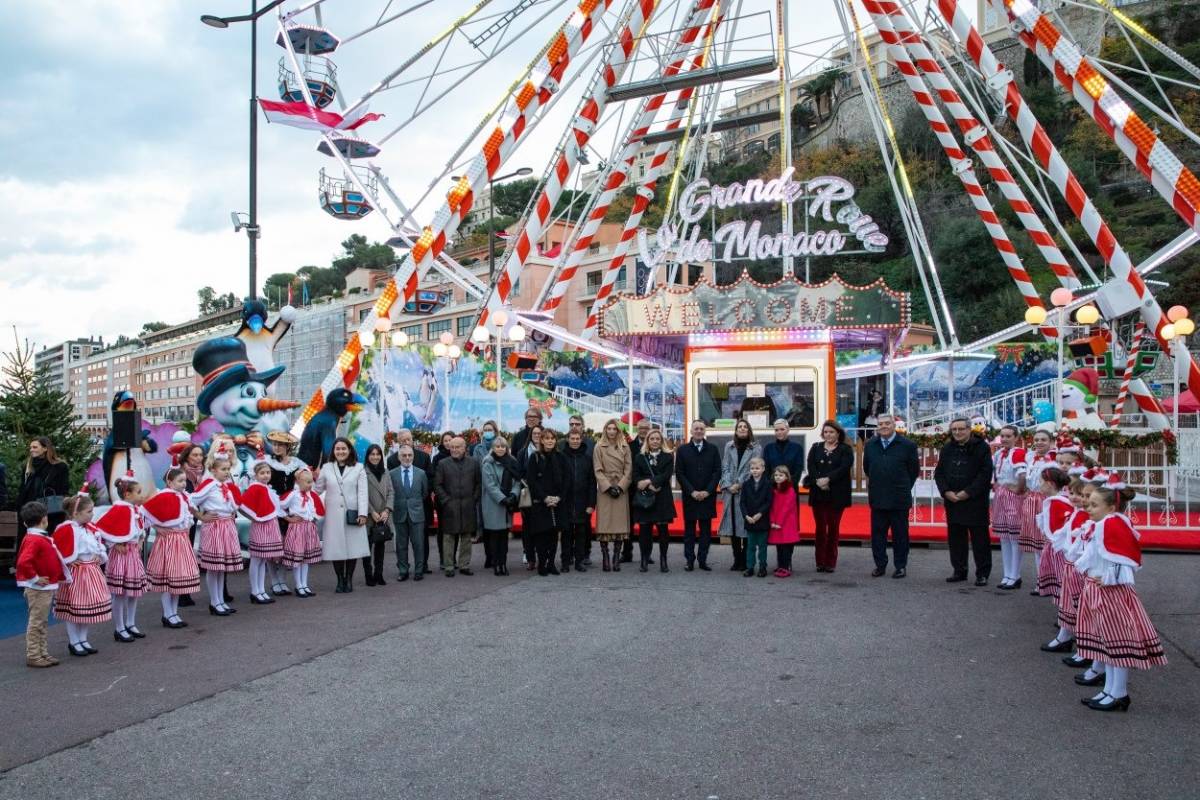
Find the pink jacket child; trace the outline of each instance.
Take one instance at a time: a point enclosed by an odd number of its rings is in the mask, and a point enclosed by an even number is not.
[[[789,577],[791,573],[792,554],[795,546],[800,540],[797,495],[790,481],[775,484],[770,513],[770,528],[768,536],[768,544],[776,545],[777,561],[776,577]]]

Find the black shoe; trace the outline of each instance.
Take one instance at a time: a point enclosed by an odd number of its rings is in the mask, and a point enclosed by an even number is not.
[[[886,574],[886,567],[876,567],[871,573],[871,577],[880,577]]]
[[[146,638],[146,635],[135,625],[129,625],[126,630],[129,634],[138,639]]]
[[[499,568],[501,576],[508,576],[510,573],[508,569],[507,565],[502,563]],[[577,571],[583,571],[582,569]]]
[[[88,654],[95,654],[99,652],[96,648],[91,645],[88,641],[85,641],[80,644],[84,649],[88,651]]]
[[[547,564],[546,569],[548,574],[556,576],[560,575],[560,571],[556,568],[553,562]]]
[[[1034,589],[1036,590],[1031,591],[1030,594],[1032,596],[1042,596],[1042,594],[1040,590]]]
[[[216,607],[210,604],[209,609],[210,615],[217,616],[228,616],[233,613],[232,609],[225,607],[219,609]]]
[[[384,578],[381,573],[376,573],[374,578],[376,586],[383,586],[387,584],[386,580]]]
[[[252,604],[272,604],[276,601],[268,595],[263,594],[261,595],[251,595],[250,600]]]
[[[137,640],[126,630],[119,631],[114,631],[113,637],[115,641],[123,643],[131,643]]]
[[[1078,675],[1074,676],[1074,682],[1080,686],[1091,687],[1102,685],[1105,680],[1105,673],[1099,673],[1090,678],[1085,678],[1086,672]]]
[[[343,578],[339,578],[335,589],[335,593],[345,593],[345,582]]]
[[[578,560],[575,564],[574,568],[577,573],[583,573],[587,571],[587,568],[584,564],[582,560]]]
[[[620,571],[620,565],[625,559],[619,559],[614,556],[612,560],[612,571],[615,572]]]
[[[667,561],[665,557],[662,557],[659,564],[660,568],[660,572],[664,573],[669,572],[669,569]]]
[[[711,567],[709,567],[706,562],[701,562],[698,564],[698,568],[703,571],[711,571]]]
[[[639,571],[643,573],[648,572],[648,561],[644,558],[640,559]]]
[[[80,644],[69,644],[68,651],[71,656],[80,657],[86,657],[90,655],[90,652]]]
[[[466,576],[473,576],[473,571],[468,568],[463,568],[458,570],[459,573]]]
[[[584,558],[581,563],[586,567],[592,566],[592,562],[590,556]]]
[[[1019,579],[1014,582],[1006,583],[1002,583],[997,587],[1003,590],[1015,590],[1021,588],[1022,583],[1020,579]]]
[[[500,567],[499,565],[495,565],[492,567],[493,571],[493,575],[496,576],[500,576],[501,574]]]
[[[1071,656],[1067,656],[1062,659],[1062,663],[1067,666],[1073,668],[1087,668],[1092,666],[1092,659],[1080,658],[1074,655],[1073,655]]]
[[[1131,704],[1131,699],[1128,695],[1118,699],[1111,699],[1111,696],[1105,696],[1110,698],[1111,702],[1106,703],[1102,701],[1088,700],[1085,705],[1094,710],[1109,712],[1127,712]]]
[[[896,568],[893,573],[892,577],[895,579],[901,579],[906,577],[906,568]]]
[[[297,588],[296,593],[297,598],[304,599],[309,598],[315,596],[315,594],[312,590],[305,587],[306,588]]]
[[[398,576],[398,582],[403,582],[407,581],[410,577],[408,573],[404,573]]]
[[[623,554],[619,560],[619,563],[632,563],[633,558],[631,554],[627,555]]]
[[[655,559],[651,556],[647,558],[647,561],[649,565],[654,565],[655,563]]]
[[[685,566],[685,571],[689,571],[689,572],[694,570],[694,566],[693,562],[689,561],[688,561]]]
[[[988,576],[981,576],[976,578],[975,582],[975,586],[980,587],[986,586],[988,583]]]
[[[755,571],[752,567],[743,571],[744,577],[752,577],[755,575]]]
[[[767,575],[767,570],[764,564],[758,568],[757,576],[764,579]]]
[[[452,578],[455,576],[455,570],[452,569],[450,570],[445,571],[445,577]]]
[[[1056,653],[1071,652],[1075,649],[1075,639],[1071,639],[1064,642],[1059,642],[1054,645],[1044,644],[1039,647],[1044,652]]]
[[[168,617],[161,617],[161,621],[162,627],[176,629],[186,627],[187,623],[182,620],[178,622],[172,622]]]
[[[423,570],[422,574],[429,575],[429,574],[433,574],[433,570],[432,570],[426,566]]]
[[[543,565],[537,566],[537,574],[542,577],[545,577],[549,575],[547,568]]]
[[[423,573],[419,572],[413,576],[413,580],[416,581],[422,581],[425,573]]]
[[[376,577],[370,572],[365,573],[365,582],[368,587],[376,586]]]
[[[954,583],[963,582],[967,580],[967,573],[956,573],[951,576],[945,579],[945,582],[950,583]]]
[[[729,567],[730,571],[740,571],[746,569],[742,566],[740,566],[736,561]]]
[[[571,570],[571,566],[569,561],[563,561],[561,567],[561,573],[569,573]]]
[[[294,593],[285,585],[278,589],[272,589],[272,594],[275,596],[288,596]]]
[[[179,606],[182,607],[189,607],[197,605],[190,595],[180,595]]]

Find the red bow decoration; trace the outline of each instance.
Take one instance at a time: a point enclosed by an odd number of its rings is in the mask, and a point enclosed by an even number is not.
[[[236,445],[247,446],[256,449],[259,453],[263,452],[264,441],[262,435],[256,431],[252,431],[246,434],[232,437]]]
[[[557,399],[550,397],[544,400],[534,399],[529,399],[529,407],[539,411],[547,418],[551,418],[553,414],[552,410],[558,406]]]

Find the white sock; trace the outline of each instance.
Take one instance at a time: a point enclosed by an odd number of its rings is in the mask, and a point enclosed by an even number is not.
[[[1012,580],[1015,581],[1021,580],[1022,568],[1022,559],[1023,555],[1018,542],[1014,540],[1011,550],[1012,552]]]
[[[125,621],[127,627],[136,627],[136,610],[139,598],[133,597],[127,597],[126,602]]]
[[[1113,666],[1108,669],[1106,674],[1111,674],[1111,687],[1108,694],[1115,699],[1119,699],[1127,696],[1128,692],[1127,688],[1129,668]]]
[[[89,644],[89,634],[90,626],[83,624],[76,624],[77,629],[78,643]]]
[[[1035,551],[1033,555],[1035,563],[1035,573],[1040,573],[1040,564],[1042,555],[1042,551]]]
[[[1003,573],[1002,583],[1011,583],[1011,557],[1010,552],[1011,546],[1009,537],[1001,535],[1000,538],[1002,569]]]
[[[1058,634],[1056,636],[1056,641],[1063,642],[1070,641],[1073,637],[1073,631],[1065,626],[1060,626]]]
[[[172,606],[172,599],[173,595],[164,592],[161,596],[162,615],[169,620],[174,614]]]
[[[69,644],[74,645],[80,643],[82,639],[79,633],[79,627],[77,623],[67,622],[65,624],[68,635]]]
[[[250,583],[251,593],[255,595],[260,595],[264,593],[265,573],[265,562],[261,559],[252,557],[250,561]]]
[[[114,626],[114,630],[119,632],[126,629],[126,625],[124,621],[124,596],[113,595],[112,598],[112,617]]]
[[[310,566],[309,564],[300,565],[300,576],[301,584],[305,589],[309,588],[308,578]]]
[[[180,597],[179,595],[170,595],[171,599],[171,615],[174,619],[179,617],[178,611]]]
[[[207,590],[210,598],[210,605],[218,609],[224,606],[222,573],[210,570],[205,573],[205,578]]]
[[[273,577],[273,590],[284,590],[288,588],[286,572],[280,561],[276,560],[271,562],[271,569]]]
[[[304,588],[303,571],[303,565],[298,565],[292,568],[293,578],[293,583],[297,589]]]

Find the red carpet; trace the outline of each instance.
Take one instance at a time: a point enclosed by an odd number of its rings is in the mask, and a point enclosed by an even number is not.
[[[1139,509],[1130,516],[1141,534],[1141,546],[1147,550],[1164,550],[1200,553],[1200,511],[1187,514],[1176,512],[1174,521],[1165,520],[1163,513],[1157,510],[1149,512]],[[942,507],[925,504],[916,509],[910,528],[910,540],[915,543],[946,542],[946,532]],[[841,540],[846,541],[868,541],[870,533],[870,513],[865,501],[860,500],[845,511],[841,526]],[[806,502],[802,502],[801,535],[803,541],[812,541],[815,524]],[[682,537],[682,512],[677,501],[677,517],[670,527],[672,537]],[[520,530],[519,514],[514,529]],[[720,516],[713,522],[714,534]]]

